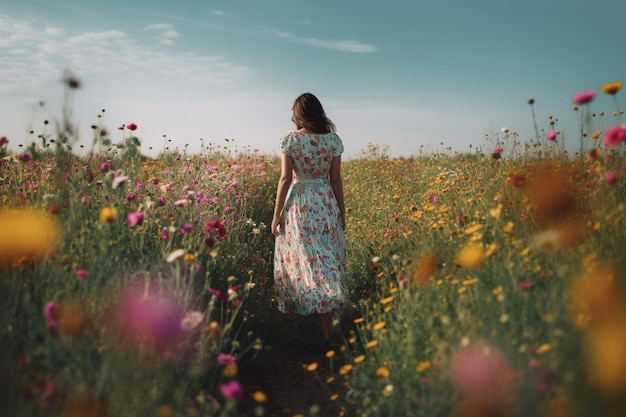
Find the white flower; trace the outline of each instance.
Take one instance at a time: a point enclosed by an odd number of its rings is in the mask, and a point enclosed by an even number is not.
[[[171,263],[175,261],[177,259],[185,254],[185,250],[183,249],[176,249],[169,254],[166,259],[166,262]]]
[[[129,177],[128,176],[120,175],[114,178],[112,182],[112,187],[113,189],[117,189],[120,185],[128,181],[129,179]]]
[[[181,328],[186,331],[190,330],[198,326],[202,322],[204,317],[202,313],[197,311],[195,311],[186,313],[181,322]]]

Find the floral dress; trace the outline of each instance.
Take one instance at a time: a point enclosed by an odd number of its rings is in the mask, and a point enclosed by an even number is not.
[[[280,151],[291,157],[294,176],[285,201],[282,220],[282,233],[276,237],[274,256],[274,282],[279,312],[294,312],[304,315],[328,312],[338,309],[345,299],[346,293],[342,279],[345,273],[345,238],[341,222],[340,209],[329,180],[329,174],[333,157],[340,156],[343,151],[342,141],[336,133],[318,134],[303,134],[291,131],[280,140]]]

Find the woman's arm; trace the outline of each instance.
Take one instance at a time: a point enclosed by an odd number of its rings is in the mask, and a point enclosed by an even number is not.
[[[277,187],[275,207],[271,228],[272,233],[277,236],[281,233],[281,223],[285,201],[290,186],[292,181],[292,162],[291,157],[282,152],[281,157],[281,175]]]
[[[333,158],[331,166],[329,178],[334,194],[339,206],[341,217],[342,227],[345,228],[345,209],[343,189],[341,174],[341,157],[340,155]]]

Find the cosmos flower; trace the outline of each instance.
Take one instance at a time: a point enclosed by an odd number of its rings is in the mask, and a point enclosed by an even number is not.
[[[119,175],[115,177],[112,182],[112,188],[115,189],[116,189],[121,185],[129,180],[129,177],[124,175]]]
[[[616,183],[619,177],[618,176],[614,171],[607,171],[605,175],[605,180],[608,184],[612,185]]]
[[[557,132],[555,130],[551,129],[547,134],[546,137],[548,140],[553,141],[555,140],[557,136]]]
[[[575,104],[577,105],[581,105],[589,103],[594,100],[595,96],[596,95],[594,90],[593,89],[589,89],[574,94],[572,99]]]
[[[192,330],[198,326],[202,322],[204,317],[202,313],[197,311],[193,311],[185,314],[181,322],[181,328],[186,331]]]
[[[77,269],[75,273],[76,277],[80,279],[83,279],[87,277],[88,273],[85,269]]]
[[[226,365],[231,364],[236,362],[236,358],[232,354],[220,353],[219,353],[217,357],[217,362],[222,365]]]
[[[604,133],[604,142],[608,147],[613,148],[617,146],[622,142],[626,141],[626,126],[614,125],[607,128]]]
[[[130,124],[126,125],[126,129],[131,130],[129,131],[134,131],[139,127],[134,123],[128,123]]]
[[[131,228],[142,224],[146,215],[142,212],[135,212],[133,213],[129,213],[127,216],[127,222],[128,224]]]

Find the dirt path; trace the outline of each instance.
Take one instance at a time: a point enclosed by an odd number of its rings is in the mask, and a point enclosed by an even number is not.
[[[263,404],[264,416],[271,417],[315,416],[326,417],[346,416],[350,414],[345,409],[345,386],[339,377],[338,370],[346,361],[340,349],[342,337],[338,329],[334,334],[329,347],[319,346],[320,336],[316,318],[292,318],[277,317],[272,336],[267,340],[266,361],[247,369],[241,378],[249,394],[259,390],[267,395],[268,401]],[[245,415],[255,416],[255,404],[247,404]],[[325,352],[332,349],[335,353],[330,359]]]

